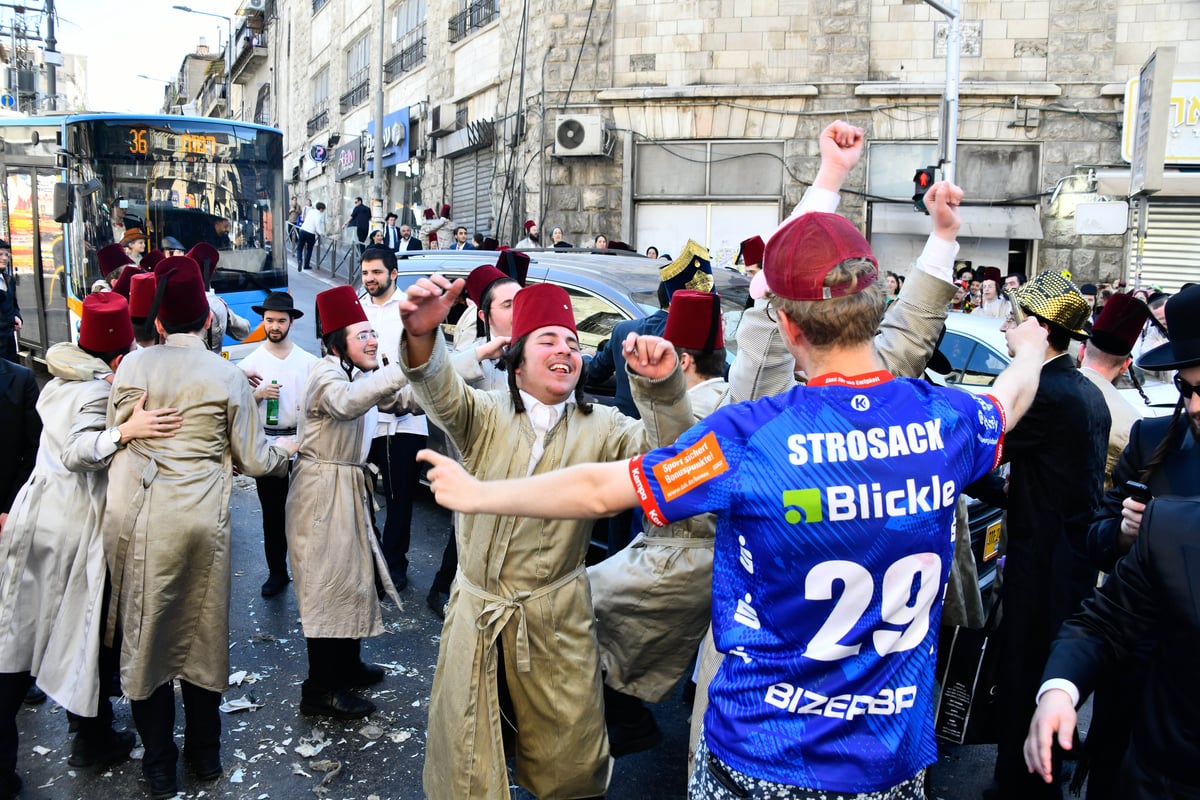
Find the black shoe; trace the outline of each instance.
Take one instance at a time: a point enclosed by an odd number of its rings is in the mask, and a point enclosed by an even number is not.
[[[93,738],[77,735],[72,743],[71,752],[68,762],[73,767],[109,766],[127,759],[135,744],[135,735],[129,731],[118,731],[107,729],[102,737]]]
[[[432,588],[426,598],[427,605],[439,619],[445,619],[445,609],[449,600],[448,594]]]
[[[290,582],[289,576],[285,573],[283,574],[271,574],[267,580],[261,587],[261,597],[268,598],[276,596],[286,590],[287,586]]]
[[[342,690],[315,690],[302,688],[302,699],[300,705],[300,712],[305,715],[325,716],[345,720],[360,719],[368,716],[376,710],[375,704],[350,692]]]
[[[206,782],[215,780],[224,776],[224,770],[220,760],[219,750],[214,749],[204,753],[195,755],[189,754],[185,748],[184,756],[190,770],[198,780]]]
[[[167,800],[176,796],[179,792],[177,779],[174,767],[169,768],[153,768],[143,765],[143,776],[149,785],[149,789],[152,800]]]
[[[34,684],[31,684],[25,695],[23,702],[27,705],[39,705],[43,703],[47,700],[47,694]]]
[[[14,771],[6,777],[0,777],[0,800],[12,800],[21,792],[23,785],[21,778]]]
[[[383,681],[385,676],[385,670],[377,665],[360,662],[350,673],[343,683],[343,687],[347,689],[363,689],[377,684]]]

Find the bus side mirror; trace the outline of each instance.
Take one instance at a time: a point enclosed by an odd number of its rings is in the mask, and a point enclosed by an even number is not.
[[[54,185],[53,200],[53,220],[58,223],[67,223],[73,221],[75,214],[75,193],[70,183],[64,182],[59,182]]]

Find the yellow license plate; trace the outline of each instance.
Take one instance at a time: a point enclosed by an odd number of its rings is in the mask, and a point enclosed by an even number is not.
[[[1002,522],[998,521],[988,526],[986,533],[984,547],[983,560],[987,561],[997,556],[999,552],[1001,536]]]

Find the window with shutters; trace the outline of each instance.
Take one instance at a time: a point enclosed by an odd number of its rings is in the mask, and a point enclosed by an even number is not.
[[[384,65],[385,81],[390,82],[403,73],[411,70],[424,62],[426,54],[426,38],[427,0],[403,0],[391,11],[391,33],[390,56]]]
[[[328,104],[329,88],[329,67],[323,67],[315,74],[311,81],[311,114],[307,124],[307,131],[310,136],[328,126],[329,122]]]
[[[346,53],[347,90],[340,98],[340,106],[343,113],[366,101],[369,94],[370,44],[369,37],[365,34],[352,44]]]

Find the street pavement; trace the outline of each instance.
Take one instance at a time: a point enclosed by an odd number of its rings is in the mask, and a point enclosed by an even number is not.
[[[307,671],[306,651],[292,589],[266,601],[258,591],[267,574],[262,549],[261,514],[252,479],[237,476],[233,493],[233,571],[230,628],[231,685],[222,698],[227,702],[245,699],[261,707],[223,714],[222,755],[226,776],[208,785],[195,781],[180,763],[183,796],[266,800],[270,798],[420,798],[428,704],[442,624],[423,602],[449,532],[449,517],[423,489],[415,502],[409,588],[402,593],[403,609],[384,604],[386,634],[364,642],[363,659],[384,665],[388,677],[367,695],[380,709],[368,719],[349,723],[299,715],[300,684]],[[67,798],[135,798],[147,796],[136,749],[135,760],[101,771],[69,767],[70,743],[65,712],[49,702],[23,709],[17,720],[21,735],[18,769],[25,781],[24,800],[61,800]],[[677,692],[652,708],[665,736],[656,749],[624,758],[615,763],[609,797],[622,800],[652,800],[685,797],[688,712]],[[948,800],[978,798],[990,778],[994,747],[949,747],[930,775],[931,796]],[[322,272],[297,274],[292,270],[291,292],[306,315],[293,330],[293,338],[309,352],[319,352],[311,313],[316,292],[334,284]],[[133,729],[128,703],[116,704],[117,726]],[[177,710],[178,743],[182,746],[182,706]],[[532,796],[514,789],[513,797],[526,800]]]

